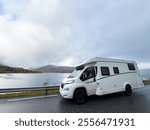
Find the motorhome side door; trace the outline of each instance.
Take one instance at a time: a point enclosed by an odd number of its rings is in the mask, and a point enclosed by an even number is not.
[[[108,66],[100,66],[100,76],[98,80],[97,78],[97,82],[98,86],[96,91],[96,95],[101,95],[105,94],[110,93],[113,91],[115,91],[115,89],[112,85],[112,82],[114,82],[114,80],[110,75],[110,70]]]

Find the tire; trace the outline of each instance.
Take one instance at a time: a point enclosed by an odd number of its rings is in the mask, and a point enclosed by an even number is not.
[[[84,89],[76,89],[74,93],[73,100],[74,100],[76,104],[81,104],[85,103],[87,97],[86,90]]]
[[[132,92],[132,89],[130,85],[127,85],[125,89],[124,94],[127,96],[131,96]]]

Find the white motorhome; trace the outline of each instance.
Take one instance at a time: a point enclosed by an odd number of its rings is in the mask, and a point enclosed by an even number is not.
[[[89,59],[76,66],[75,69],[70,76],[66,78],[60,86],[60,90],[59,88],[60,93],[64,98],[73,99],[77,104],[81,104],[85,102],[87,97],[87,96],[94,95],[102,95],[119,92],[124,91],[125,95],[130,96],[132,93],[132,89],[144,87],[143,81],[142,80],[139,74],[139,71],[137,65],[135,61],[123,60],[117,59],[103,58],[97,57],[95,58]]]

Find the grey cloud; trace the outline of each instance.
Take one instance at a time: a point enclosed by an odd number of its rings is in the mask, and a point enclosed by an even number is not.
[[[52,64],[60,64],[69,59],[73,60],[72,64],[76,64],[81,61],[87,58],[96,56],[109,57],[127,58],[132,59],[143,62],[150,62],[148,57],[149,53],[150,43],[149,45],[150,36],[149,38],[150,30],[150,8],[149,10],[150,2],[147,0],[143,1],[139,0],[131,0],[115,1],[111,0],[107,1],[92,0],[84,0],[82,1],[78,0],[74,1],[68,0],[49,0],[45,2],[39,0],[25,1],[22,3],[16,4],[16,0],[10,4],[8,9],[7,4],[9,1],[5,0],[4,4],[6,9],[6,15],[1,15],[2,19],[8,19],[7,16],[12,16],[12,13],[16,15],[18,19],[16,20],[3,20],[6,22],[0,22],[1,26],[5,25],[6,29],[1,31],[0,35],[9,40],[4,43],[0,43],[0,45],[6,48],[6,43],[10,51],[8,55],[5,49],[1,49],[0,54],[5,57],[5,63],[10,64],[13,60],[15,65],[26,66]],[[8,26],[16,26],[16,28],[12,27],[8,29]],[[12,58],[11,55],[15,55]],[[20,47],[22,49],[20,52]]]

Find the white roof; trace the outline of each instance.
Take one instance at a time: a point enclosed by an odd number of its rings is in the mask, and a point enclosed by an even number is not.
[[[78,65],[76,66],[84,65],[92,63],[101,62],[114,62],[127,63],[137,63],[134,61],[129,60],[115,59],[109,58],[97,57],[93,57],[95,58],[91,58],[84,61]]]

